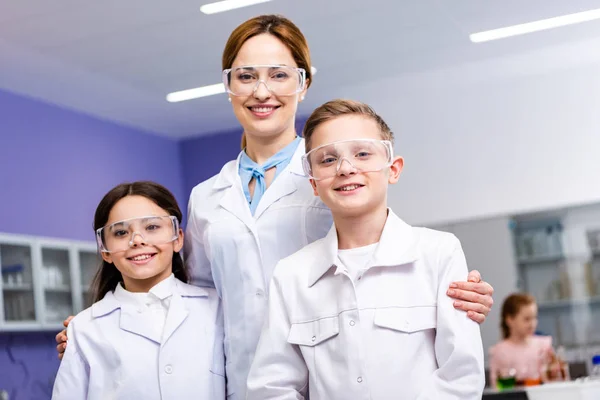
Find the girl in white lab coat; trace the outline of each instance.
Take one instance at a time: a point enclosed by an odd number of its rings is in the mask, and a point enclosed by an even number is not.
[[[187,284],[188,274],[179,253],[183,245],[183,233],[179,226],[182,214],[173,195],[164,187],[152,182],[135,182],[119,185],[108,192],[97,207],[94,222],[99,249],[103,260],[93,284],[95,303],[75,317],[68,326],[69,342],[56,378],[52,398],[57,400],[68,399],[197,399],[212,400],[225,399],[225,389],[222,314],[219,299],[214,289],[197,287]]]
[[[194,284],[205,287],[215,287],[223,302],[225,334],[227,389],[228,398],[245,399],[247,376],[253,359],[266,309],[269,282],[276,263],[310,243],[325,236],[332,224],[331,211],[314,195],[302,169],[301,158],[304,152],[304,141],[297,136],[295,126],[298,105],[304,98],[313,79],[308,45],[300,29],[286,18],[274,15],[262,15],[244,22],[232,32],[226,44],[222,58],[223,78],[234,113],[243,129],[242,151],[237,158],[224,165],[220,173],[195,187],[190,196],[185,250],[186,260]],[[454,306],[468,312],[469,317],[482,323],[492,304],[492,287],[481,280],[478,271],[471,271],[466,282],[457,282],[448,294],[458,300]],[[64,331],[56,335],[58,355],[64,351],[66,336]]]
[[[242,151],[236,159],[226,164],[219,174],[193,188],[188,207],[189,218],[186,230],[186,260],[195,283],[201,286],[215,287],[223,301],[225,329],[227,391],[230,398],[245,399],[247,377],[254,355],[266,311],[269,282],[277,262],[317,239],[324,237],[332,225],[331,212],[314,193],[302,170],[301,157],[304,152],[304,142],[296,135],[295,120],[298,104],[303,100],[312,81],[310,54],[303,34],[291,21],[280,16],[264,15],[246,21],[233,31],[225,47],[222,59],[223,78],[233,110],[243,129]],[[454,306],[468,311],[471,318],[482,322],[491,306],[491,286],[480,281],[479,274],[474,270],[468,281],[458,283],[453,297],[465,300]]]

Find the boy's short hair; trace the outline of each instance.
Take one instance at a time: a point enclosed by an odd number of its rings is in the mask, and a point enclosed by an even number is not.
[[[311,137],[317,127],[326,122],[345,115],[359,115],[368,117],[374,120],[380,129],[383,139],[391,141],[393,144],[394,137],[393,133],[385,121],[368,105],[364,103],[356,101],[344,99],[338,99],[327,102],[315,109],[305,123],[303,131],[303,136],[305,140],[306,153],[311,150]]]

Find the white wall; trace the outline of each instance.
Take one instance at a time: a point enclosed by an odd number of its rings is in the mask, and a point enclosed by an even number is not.
[[[478,269],[486,281],[492,282],[495,291],[494,298],[496,302],[481,329],[483,345],[486,352],[486,365],[488,360],[487,353],[489,347],[501,340],[500,327],[500,314],[501,304],[504,298],[516,290],[518,276],[513,251],[512,239],[508,216],[474,221],[469,221],[437,227],[453,233],[460,239],[470,269]]]
[[[409,222],[421,224],[438,224],[479,217],[486,217],[590,202],[600,200],[600,57],[599,40],[552,47],[500,59],[468,64],[396,78],[387,78],[371,84],[350,86],[329,96],[348,97],[369,103],[383,116],[397,135],[397,151],[405,157],[405,171],[400,183],[391,190],[390,205]]]

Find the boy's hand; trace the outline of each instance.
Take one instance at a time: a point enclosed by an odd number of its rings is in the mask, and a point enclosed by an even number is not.
[[[483,281],[480,274],[476,269],[469,273],[467,282],[455,282],[451,283],[447,295],[456,300],[454,303],[454,308],[466,311],[469,318],[480,324],[484,322],[493,304],[493,300],[492,296],[494,289],[489,283]]]
[[[66,328],[74,317],[75,316],[70,316],[64,321],[63,322],[64,327],[65,325],[65,329],[56,335],[55,339],[57,343],[56,349],[57,349],[59,359],[62,360],[67,344],[67,333]]]

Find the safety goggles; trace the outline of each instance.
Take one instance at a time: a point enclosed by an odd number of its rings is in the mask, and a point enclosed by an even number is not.
[[[225,87],[227,92],[235,96],[250,96],[256,91],[261,83],[274,95],[285,96],[293,95],[302,91],[304,88],[306,80],[306,72],[304,69],[282,65],[247,65],[224,70],[222,74]]]
[[[146,216],[122,220],[97,229],[96,234],[96,238],[100,251],[108,253],[123,251],[133,247],[137,244],[152,245],[157,245],[169,243],[177,239],[179,235],[179,223],[176,216]]]
[[[336,176],[342,167],[343,163],[346,162],[357,172],[373,172],[380,171],[392,164],[393,154],[393,147],[391,141],[386,140],[368,139],[357,139],[355,140],[345,140],[323,145],[311,150],[302,157],[303,168],[306,175],[313,179],[318,180],[326,179]]]

